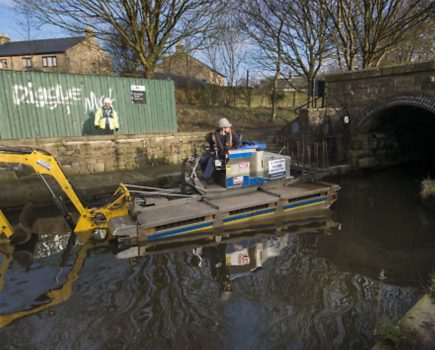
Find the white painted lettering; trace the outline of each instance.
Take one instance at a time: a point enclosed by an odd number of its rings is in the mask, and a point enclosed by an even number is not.
[[[13,104],[17,106],[24,104],[33,105],[38,108],[47,108],[50,110],[54,110],[59,107],[64,107],[68,115],[71,113],[71,106],[76,103],[82,101],[85,109],[85,113],[95,110],[103,105],[103,101],[106,96],[113,100],[111,87],[108,95],[97,96],[95,92],[91,91],[88,96],[82,96],[82,90],[78,87],[73,87],[65,90],[59,83],[54,86],[44,86],[34,87],[32,82],[29,81],[26,86],[17,84],[12,87],[12,96]]]
[[[27,88],[23,86],[15,85],[13,89],[13,101],[15,105],[19,105],[26,100],[27,94]]]

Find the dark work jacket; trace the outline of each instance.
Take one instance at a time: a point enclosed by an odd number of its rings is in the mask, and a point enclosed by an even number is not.
[[[241,143],[240,138],[236,132],[231,129],[231,138],[229,134],[221,135],[218,130],[215,131],[208,134],[206,139],[210,146],[213,153],[217,151],[219,158],[223,158],[227,152],[231,149],[237,149],[241,147]]]

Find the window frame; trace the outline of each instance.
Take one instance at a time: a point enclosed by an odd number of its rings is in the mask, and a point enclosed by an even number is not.
[[[23,68],[32,68],[33,66],[32,62],[32,58],[30,57],[22,57]],[[28,65],[24,63],[26,63],[31,63]]]
[[[42,56],[42,65],[44,68],[57,67],[57,56],[55,55],[51,55],[49,56]]]

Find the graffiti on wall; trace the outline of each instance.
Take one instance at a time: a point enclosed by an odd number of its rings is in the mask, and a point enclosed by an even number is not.
[[[59,107],[64,107],[69,115],[71,112],[71,106],[74,105],[82,104],[86,113],[93,111],[102,106],[104,98],[108,97],[115,101],[115,100],[112,96],[112,88],[108,88],[108,94],[102,95],[98,95],[91,90],[86,96],[83,92],[81,88],[75,87],[65,89],[59,84],[49,87],[41,87],[35,88],[31,82],[28,82],[27,85],[14,84],[12,88],[12,99],[14,105],[18,106],[26,104],[29,105],[33,105],[38,108],[46,108],[50,110],[53,110]]]

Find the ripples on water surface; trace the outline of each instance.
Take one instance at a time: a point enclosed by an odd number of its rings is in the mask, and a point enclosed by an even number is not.
[[[81,255],[86,257],[86,251],[77,243],[64,269],[59,268],[60,255],[50,242],[39,240],[34,261],[27,271],[14,260],[9,266],[0,295],[0,312],[4,315],[46,304],[50,300],[43,294],[54,287],[66,300],[35,314],[18,319],[0,330],[0,345],[12,348],[53,348],[62,349],[95,348],[191,348],[265,349],[274,348],[301,349],[369,348],[373,345],[375,325],[389,319],[396,320],[421,296],[427,286],[428,274],[434,269],[435,233],[435,218],[420,205],[418,198],[419,175],[390,171],[335,179],[342,187],[332,213],[311,215],[303,223],[258,227],[245,239],[195,250],[179,248],[166,253],[146,255],[131,261],[117,259],[110,249],[90,249],[82,267],[74,264]],[[74,283],[69,272],[73,265],[79,274]],[[71,296],[63,289],[70,284],[72,288]],[[56,247],[63,247],[66,243],[60,239]],[[386,279],[378,279],[382,270]],[[224,287],[232,292],[221,292]]]

